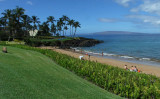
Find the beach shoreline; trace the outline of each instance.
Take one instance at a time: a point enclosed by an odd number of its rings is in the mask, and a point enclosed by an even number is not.
[[[126,64],[130,70],[131,65],[132,66],[138,66],[136,67],[142,71],[142,73],[144,73],[154,75],[158,77],[160,77],[160,68],[155,66],[149,65],[140,64],[136,63],[132,63],[118,60],[114,59],[105,58],[101,57],[94,56],[90,56],[90,60],[92,61],[96,61],[100,63],[110,65],[121,68],[125,68],[124,67]],[[80,58],[78,57],[83,55],[85,60],[89,60],[89,56],[84,54],[83,52],[82,54],[80,50],[79,52],[72,50],[74,49],[66,49],[68,50],[64,49],[60,49],[56,47],[47,46],[41,47],[40,48],[44,49],[48,49],[64,54],[71,56],[75,58]]]

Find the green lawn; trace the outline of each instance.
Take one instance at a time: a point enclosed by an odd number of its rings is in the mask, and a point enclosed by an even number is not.
[[[34,99],[113,99],[122,98],[106,91],[100,88],[81,78],[77,76],[73,73],[59,66],[52,61],[52,60],[45,56],[37,52],[26,50],[16,48],[12,47],[7,47],[9,53],[6,54],[1,52],[2,46],[0,46],[0,99],[10,98],[15,99],[29,99],[27,98]]]

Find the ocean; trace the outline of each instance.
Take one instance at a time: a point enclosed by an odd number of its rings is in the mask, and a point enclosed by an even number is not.
[[[102,57],[102,51],[103,53],[103,57],[105,58],[109,58],[119,60],[136,63],[150,65],[159,66],[160,68],[160,35],[158,34],[138,34],[134,35],[130,34],[124,34],[119,35],[115,34],[116,35],[80,35],[83,37],[92,38],[105,41],[102,43],[96,45],[92,47],[82,47],[76,48],[77,50],[82,49],[87,53],[95,56]]]

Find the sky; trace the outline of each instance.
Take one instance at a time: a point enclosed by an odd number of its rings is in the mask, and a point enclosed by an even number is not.
[[[30,16],[34,15],[39,17],[41,22],[44,22],[48,16],[53,16],[57,19],[64,15],[68,16],[71,19],[73,19],[80,22],[82,28],[78,28],[77,33],[90,33],[108,31],[128,31],[133,32],[154,33],[160,33],[160,0],[0,0],[0,12],[1,13],[6,9],[12,9],[16,8],[16,6],[22,7],[26,10],[25,13]],[[2,15],[0,14],[0,18]]]

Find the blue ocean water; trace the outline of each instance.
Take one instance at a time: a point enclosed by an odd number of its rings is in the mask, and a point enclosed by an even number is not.
[[[102,40],[105,42],[103,43],[95,45],[97,46],[89,47],[83,47],[82,49],[93,54],[98,54],[100,55],[103,51],[104,57],[111,58],[116,58],[122,60],[130,61],[133,62],[144,63],[146,64],[160,66],[160,35],[158,34],[150,34],[132,35],[128,35],[124,34],[126,35],[85,35],[84,37],[94,38],[95,39]]]

